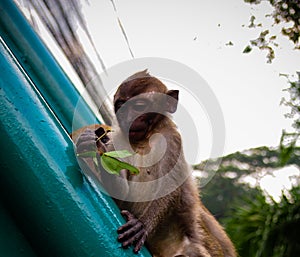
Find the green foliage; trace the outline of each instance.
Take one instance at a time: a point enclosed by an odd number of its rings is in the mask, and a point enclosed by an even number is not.
[[[279,152],[280,150],[280,156],[279,161],[280,159],[280,165],[283,166],[287,164],[290,159],[291,159],[293,154],[296,150],[296,145],[299,135],[299,133],[288,133],[284,131],[283,130],[282,135],[280,141]],[[289,143],[285,143],[285,141],[288,139],[286,138],[290,138],[288,142]]]
[[[262,147],[254,148],[240,152],[239,151],[228,155],[214,161],[210,160],[204,161],[197,165],[193,167],[196,170],[205,170],[205,172],[215,172],[214,167],[216,163],[220,162],[217,173],[222,173],[222,177],[226,177],[226,173],[231,173],[231,177],[232,176],[236,177],[232,180],[235,182],[239,180],[243,176],[257,172],[263,169],[268,169],[271,171],[282,166],[280,160],[280,148],[271,148],[264,146]],[[295,146],[294,150],[289,159],[285,164],[288,165],[294,164],[300,167],[300,147]]]
[[[119,160],[116,158],[125,158],[133,155],[132,154],[126,150],[121,150],[119,151],[113,151],[102,153],[97,152],[99,151],[90,151],[78,154],[77,155],[78,157],[85,158],[92,158],[96,166],[99,166],[99,162],[98,160],[100,157],[100,162],[102,167],[109,173],[112,174],[119,175],[121,170],[124,169],[128,170],[131,174],[135,175],[139,173],[139,169],[135,167],[128,163]]]
[[[281,165],[285,165],[291,157],[291,156],[294,151],[300,135],[300,72],[297,72],[298,80],[292,79],[289,76],[281,74],[287,78],[290,85],[290,87],[286,89],[290,96],[289,99],[283,98],[281,103],[290,108],[290,112],[285,115],[286,117],[294,120],[293,125],[295,132],[289,133],[283,131],[280,141],[280,155]]]
[[[247,45],[243,51],[243,53],[250,53],[252,50],[252,48],[249,44],[248,47]]]
[[[139,170],[135,167],[128,163],[120,161],[115,157],[113,156],[118,156],[118,153],[114,152],[106,152],[108,153],[103,153],[100,158],[102,167],[109,173],[119,175],[121,170],[125,169],[129,171],[130,171],[131,174],[135,175],[139,173]],[[127,157],[129,156],[127,155],[122,155]],[[119,158],[123,158],[125,157],[121,157]]]
[[[207,208],[211,211],[218,220],[222,221],[222,219],[226,218],[228,214],[228,210],[232,209],[233,203],[239,205],[244,203],[241,200],[245,194],[255,198],[257,194],[257,189],[249,187],[247,184],[243,184],[237,183],[236,179],[228,177],[222,172],[217,172],[212,181],[205,186],[201,191],[201,195],[202,201]]]
[[[291,42],[292,41],[295,46],[295,49],[300,49],[300,44],[299,40],[300,36],[300,2],[297,0],[270,0],[268,1],[273,8],[273,12],[270,14],[266,14],[265,17],[273,20],[273,25],[281,25],[281,31],[282,35],[287,36]],[[250,23],[248,27],[253,28],[261,27],[262,29],[257,39],[251,40],[249,45],[244,49],[243,53],[249,53],[252,49],[252,47],[256,47],[262,50],[266,50],[268,54],[267,55],[267,62],[271,63],[275,57],[274,45],[276,47],[279,45],[276,43],[277,35],[270,35],[269,29],[264,29],[265,25],[261,23],[255,24],[256,17],[252,15],[250,19]],[[243,0],[247,3],[259,5],[261,2],[261,0]]]
[[[280,75],[287,78],[289,85],[289,86],[285,91],[289,93],[289,99],[283,98],[281,102],[281,103],[290,108],[290,112],[285,115],[288,118],[290,118],[294,120],[293,126],[299,133],[300,129],[300,72],[297,72],[297,77],[295,76],[290,76],[282,74]]]
[[[244,257],[271,257],[292,257],[300,255],[300,248],[298,232],[300,228],[300,187],[296,187],[291,190],[289,195],[282,194],[282,200],[278,203],[270,198],[270,203],[267,202],[265,197],[262,193],[255,198],[254,199],[246,195],[244,198],[244,205],[238,205],[235,211],[231,212],[230,218],[227,218],[225,222],[227,231],[235,243],[239,254]]]
[[[300,228],[300,187],[295,187],[289,192],[283,194],[280,202],[275,202],[271,197],[266,197],[259,187],[251,187],[242,180],[246,176],[255,176],[256,173],[263,171],[270,174],[276,169],[282,167],[280,156],[281,152],[280,147],[276,148],[259,147],[248,150],[227,155],[217,162],[221,161],[217,172],[215,169],[214,163],[206,161],[195,166],[194,169],[206,170],[206,172],[216,172],[215,176],[206,186],[201,189],[202,200],[207,207],[219,220],[224,225],[226,230],[232,239],[240,255],[244,257],[291,257],[300,256],[300,247],[297,234]],[[294,146],[285,165],[294,165],[300,168],[300,147]]]
[[[261,0],[243,0],[247,3],[253,4],[257,4],[261,3]]]
[[[276,24],[278,24],[282,22],[286,23],[287,22],[291,22],[293,26],[287,27],[283,27],[282,30],[283,35],[288,36],[291,41],[299,48],[300,47],[299,43],[300,31],[300,2],[297,0],[270,0],[270,2],[274,7],[275,9],[273,15],[274,20]]]

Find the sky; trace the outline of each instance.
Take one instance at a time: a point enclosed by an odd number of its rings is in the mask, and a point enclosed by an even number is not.
[[[287,93],[283,91],[288,85],[286,78],[279,76],[280,73],[287,74],[295,74],[299,69],[300,52],[293,50],[293,45],[288,39],[280,35],[280,28],[272,25],[271,20],[265,18],[265,14],[270,14],[272,9],[266,0],[259,5],[250,5],[241,0],[205,0],[163,0],[133,0],[129,1],[107,0],[89,0],[87,5],[82,5],[87,23],[95,45],[108,70],[116,66],[133,59],[124,36],[118,23],[119,18],[125,31],[130,47],[135,59],[150,57],[166,58],[177,62],[188,67],[201,76],[214,95],[221,109],[225,125],[225,146],[220,155],[224,155],[260,146],[278,146],[282,130],[292,131],[291,126],[292,122],[283,116],[290,110],[280,104],[282,97],[288,97]],[[189,163],[198,163],[212,156],[212,147],[214,143],[213,125],[209,115],[203,106],[189,91],[189,86],[184,84],[185,88],[180,87],[180,104],[179,108],[189,113],[194,120],[187,122],[178,115],[174,117],[183,138],[185,156]],[[257,38],[261,30],[248,28],[251,15],[255,15],[257,23],[263,22],[272,34],[278,35],[277,41],[280,47],[275,48],[275,57],[271,65],[267,63],[266,52],[256,49],[249,54],[242,53],[251,40]],[[261,180],[261,187],[278,200],[282,190],[289,189],[294,182],[292,177],[299,176],[299,171],[296,167],[292,166],[275,172]],[[44,40],[51,45],[55,55],[74,83],[81,91],[79,79],[51,38],[44,33]],[[103,74],[101,66],[82,32],[82,39],[90,56],[97,65],[98,71]],[[178,86],[174,83],[164,82],[171,88]],[[190,132],[194,127],[197,131],[197,138]],[[250,176],[248,183],[253,184],[257,183]],[[196,158],[192,151],[199,146]],[[226,44],[233,42],[232,47]]]
[[[288,95],[282,90],[288,87],[287,79],[279,76],[280,73],[294,74],[299,68],[300,53],[293,50],[293,46],[286,38],[278,36],[280,47],[276,48],[276,57],[272,64],[267,63],[266,52],[256,49],[249,54],[241,54],[251,39],[256,39],[261,30],[248,28],[251,15],[255,15],[258,21],[269,22],[263,17],[272,10],[268,3],[264,2],[260,5],[249,5],[240,0],[231,0],[223,1],[219,0],[203,1],[196,0],[158,1],[135,0],[129,1],[114,1],[117,11],[115,12],[111,1],[100,1],[90,0],[90,6],[85,9],[88,25],[97,48],[107,68],[111,67],[119,63],[132,59],[125,39],[118,24],[119,17],[127,36],[130,46],[135,58],[148,57],[158,57],[167,58],[184,64],[195,70],[208,84],[213,91],[221,107],[225,119],[226,135],[226,143],[224,154],[240,151],[259,146],[277,146],[283,129],[291,130],[291,121],[283,116],[289,110],[280,104],[281,98]],[[199,156],[201,160],[209,157],[211,145],[211,135],[209,131],[209,121],[204,119],[196,123],[204,146]],[[181,103],[189,110],[197,114],[198,110],[190,110],[189,101],[181,98]],[[275,27],[271,29],[273,33],[279,34],[279,29]],[[234,46],[226,45],[230,40]]]
[[[111,67],[119,63],[132,59],[127,43],[118,24],[118,17],[126,33],[131,50],[135,58],[150,57],[158,57],[167,58],[184,64],[197,72],[207,83],[214,93],[220,105],[224,117],[226,138],[223,155],[251,148],[262,146],[278,146],[282,130],[292,131],[291,126],[292,122],[283,116],[290,110],[280,104],[282,97],[288,97],[287,93],[282,91],[289,86],[286,79],[278,74],[295,74],[299,69],[300,52],[293,50],[292,42],[280,35],[280,27],[272,26],[272,19],[266,19],[265,15],[273,12],[267,0],[258,5],[245,4],[243,0],[212,0],[208,1],[196,0],[160,0],[151,0],[114,1],[117,12],[115,12],[111,1],[90,0],[91,8],[86,9],[88,24],[98,50],[107,67]],[[194,118],[194,123],[198,132],[199,152],[196,159],[191,158],[194,144],[190,145],[188,128],[180,130],[183,138],[185,155],[189,163],[197,163],[212,156],[211,150],[213,142],[212,125],[207,114],[201,106],[193,104],[193,101],[186,92],[182,92],[181,104]],[[242,53],[251,40],[257,38],[261,30],[248,28],[251,15],[255,15],[257,23],[263,22],[272,34],[278,35],[277,40],[280,46],[275,48],[275,58],[271,65],[267,63],[266,52],[256,49],[249,54]],[[290,166],[265,177],[259,182],[262,189],[279,201],[282,190],[290,190],[292,183],[292,176],[299,176],[299,171],[295,166]],[[180,129],[188,124],[181,124],[175,117],[175,121]],[[233,42],[232,47],[226,44]]]

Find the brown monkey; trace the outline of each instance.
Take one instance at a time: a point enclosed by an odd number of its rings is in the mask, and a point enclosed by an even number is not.
[[[122,215],[126,218],[127,222],[118,229],[118,238],[123,247],[134,246],[134,252],[137,253],[145,242],[153,256],[160,257],[186,256],[193,257],[219,257],[223,256],[230,257],[237,256],[232,243],[218,223],[202,204],[199,198],[197,188],[191,176],[189,168],[183,156],[181,138],[174,124],[168,115],[175,112],[177,108],[178,90],[168,90],[162,82],[145,71],[134,74],[121,84],[114,96],[114,106],[119,128],[107,142],[102,142],[102,148],[108,149],[129,147],[137,154],[128,161],[139,168],[140,172],[138,175],[132,175],[123,170],[121,178],[102,172],[101,180],[110,193],[118,192],[116,201],[121,210]],[[78,149],[84,151],[88,142],[95,140],[96,136],[88,129],[79,139],[77,145]]]

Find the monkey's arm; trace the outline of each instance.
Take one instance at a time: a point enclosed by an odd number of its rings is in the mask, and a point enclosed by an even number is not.
[[[179,202],[180,188],[178,188],[170,194],[158,199],[154,200],[150,202],[138,203],[134,203],[134,209],[138,209],[139,214],[137,218],[131,213],[127,210],[122,210],[121,213],[126,219],[126,223],[118,229],[119,236],[118,237],[118,241],[121,242],[123,247],[125,248],[131,245],[134,245],[134,252],[138,253],[148,237],[154,234],[159,224],[163,223],[169,217],[168,213],[172,213],[173,209],[178,204],[175,202]]]
[[[161,180],[162,182],[157,181],[157,185],[156,186],[158,191],[164,190],[171,186],[175,186],[175,189],[170,193],[162,197],[146,202],[141,202],[131,203],[130,209],[136,216],[132,215],[128,215],[128,211],[122,213],[128,222],[118,229],[119,236],[118,239],[122,244],[124,248],[132,244],[135,246],[134,251],[136,253],[140,250],[145,241],[148,236],[152,236],[156,231],[159,225],[169,218],[168,214],[174,212],[174,210],[180,203],[181,188],[178,182],[182,177],[182,173],[188,170],[185,167],[186,163],[181,153],[181,138],[173,129],[172,133],[168,132],[164,134],[166,141],[168,144],[167,151],[165,155],[151,172],[157,173],[157,178],[163,178],[166,174],[170,175],[168,179]],[[153,143],[153,147],[160,147],[160,143]],[[134,192],[142,194],[146,192]],[[173,175],[168,174],[171,171]]]

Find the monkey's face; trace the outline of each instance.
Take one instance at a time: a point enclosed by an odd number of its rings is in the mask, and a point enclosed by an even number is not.
[[[154,77],[147,75],[149,76],[136,78],[131,80],[127,80],[120,85],[114,97],[114,108],[119,125],[124,134],[127,135],[131,143],[137,143],[148,139],[154,131],[154,130],[165,117],[167,113],[172,113],[176,111],[178,98],[178,90],[167,90],[166,86],[161,81]]]
[[[153,108],[157,109],[162,105],[151,99],[151,94],[145,94],[132,98],[127,101],[116,101],[115,106],[115,110],[119,125],[123,132],[128,134],[129,139],[131,143],[135,143],[146,139],[149,133],[157,124],[164,116],[156,112]],[[153,105],[156,103],[155,108]]]

